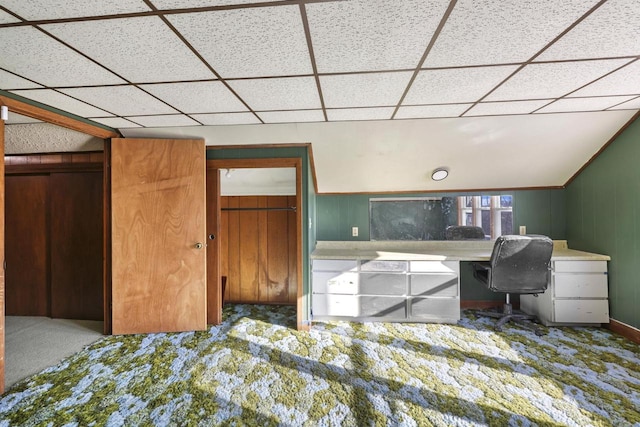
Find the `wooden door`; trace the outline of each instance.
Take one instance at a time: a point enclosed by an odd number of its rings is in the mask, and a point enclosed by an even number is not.
[[[207,179],[206,190],[207,205],[206,209],[207,213],[207,323],[215,325],[222,323],[222,284],[220,272],[220,208],[220,190],[219,169],[215,168],[207,168],[206,175]]]
[[[22,316],[50,316],[49,243],[48,205],[49,195],[49,175],[13,175],[5,177],[6,225],[5,246],[10,249],[6,255],[6,314]]]
[[[50,195],[51,289],[51,317],[69,319],[103,320],[103,187],[103,172],[71,172],[69,173],[52,173],[50,177]]]
[[[202,330],[206,329],[206,312],[205,187],[205,150],[203,140],[170,140],[113,138],[111,142],[111,193],[112,333],[116,334]]]
[[[5,363],[4,359],[5,353],[5,315],[4,311],[5,303],[5,272],[4,268],[5,254],[5,231],[5,225],[4,221],[5,209],[5,180],[4,149],[4,121],[0,118],[0,394],[4,392],[5,384]]]

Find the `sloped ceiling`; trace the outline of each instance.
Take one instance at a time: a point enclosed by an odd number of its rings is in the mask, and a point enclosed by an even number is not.
[[[0,38],[3,42],[0,64],[0,89],[121,130],[125,136],[175,136],[204,137],[208,145],[311,143],[320,192],[417,191],[562,186],[640,110],[640,3],[636,0],[552,0],[524,1],[436,0],[269,0],[122,0],[117,2],[56,0],[0,0]],[[439,166],[449,167],[451,174],[444,182],[430,181],[430,171]]]

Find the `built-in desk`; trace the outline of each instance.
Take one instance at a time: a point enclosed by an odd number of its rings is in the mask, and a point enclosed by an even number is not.
[[[320,241],[312,254],[312,315],[314,320],[343,319],[365,321],[391,321],[456,323],[460,318],[460,261],[478,261],[489,260],[495,242],[489,241],[427,241],[344,242]],[[551,282],[547,291],[537,296],[521,295],[521,309],[536,314],[545,325],[567,324],[599,324],[608,322],[607,263],[609,256],[568,249],[567,241],[554,241]]]

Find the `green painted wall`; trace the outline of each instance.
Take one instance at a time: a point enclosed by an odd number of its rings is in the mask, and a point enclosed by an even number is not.
[[[310,281],[309,256],[315,245],[315,228],[311,225],[315,224],[316,208],[316,196],[313,187],[308,149],[302,145],[293,147],[242,148],[207,150],[207,159],[238,159],[261,158],[302,158],[302,208],[302,229],[303,243],[302,241],[303,257],[303,321],[308,321],[310,317],[310,296],[309,287]]]
[[[369,198],[394,197],[422,197],[455,196],[464,195],[460,193],[418,194],[412,193],[399,195],[318,195],[316,202],[317,217],[316,236],[317,240],[327,240],[340,241],[361,240],[365,241],[370,239],[369,228]],[[543,234],[557,240],[566,239],[565,190],[523,190],[506,192],[485,192],[481,194],[512,194],[514,198],[514,234],[520,225],[526,225],[528,234]],[[483,285],[474,279],[470,263],[462,262],[461,267],[461,300],[504,300],[504,294],[491,292]],[[359,237],[351,237],[351,226],[359,226]],[[463,193],[467,195],[478,195],[481,193]],[[518,303],[517,296],[512,302]]]
[[[460,193],[418,194],[413,193],[398,195],[317,195],[317,240],[347,241],[352,240],[370,240],[369,225],[369,198],[396,197],[431,197],[464,195]],[[548,235],[553,239],[566,239],[566,227],[564,190],[526,190],[528,191],[494,192],[487,192],[482,194],[512,194],[514,198],[514,227],[521,225],[527,225],[527,233]],[[359,226],[359,237],[351,237],[351,226]],[[481,193],[463,193],[467,195],[473,195]]]
[[[640,119],[636,119],[628,128],[597,157],[566,189],[567,237],[572,248],[609,255],[612,259],[609,263],[609,291],[610,317],[639,329],[640,327],[640,274],[638,268],[640,258]]]

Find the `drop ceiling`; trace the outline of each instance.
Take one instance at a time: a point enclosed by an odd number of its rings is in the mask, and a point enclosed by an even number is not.
[[[125,136],[203,137],[208,145],[311,143],[319,192],[427,191],[562,186],[640,110],[640,2],[636,0],[548,0],[526,1],[432,0],[271,0],[121,0],[116,2],[56,0],[0,0],[0,89],[119,130]],[[442,165],[451,168],[450,178],[438,183],[428,180],[431,170]]]

